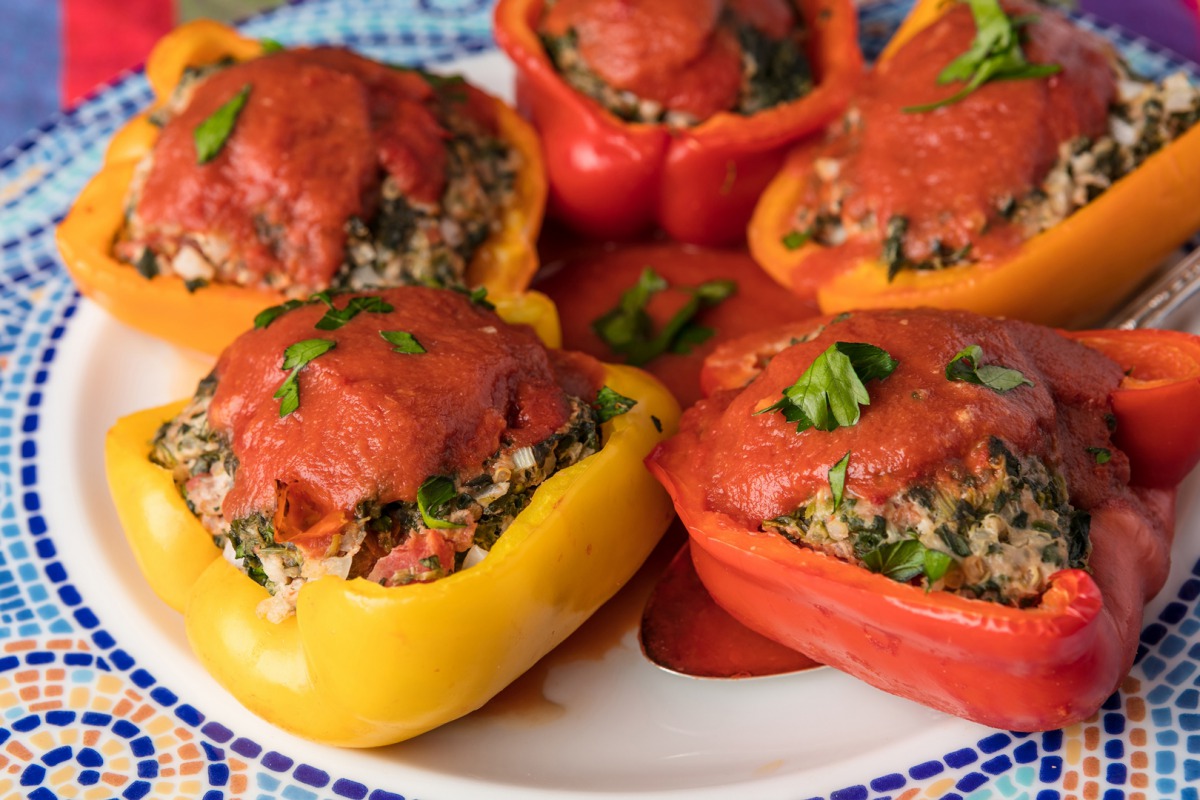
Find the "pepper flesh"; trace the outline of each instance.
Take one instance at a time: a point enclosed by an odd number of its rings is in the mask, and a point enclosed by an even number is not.
[[[710,509],[685,453],[656,449],[646,462],[670,493],[689,534],[696,571],[715,601],[746,627],[894,694],[994,727],[1025,731],[1053,729],[1087,718],[1115,690],[1133,664],[1145,603],[1157,593],[1167,578],[1174,517],[1175,486],[1162,483],[1163,475],[1182,475],[1200,456],[1200,440],[1194,440],[1169,470],[1157,475],[1131,456],[1133,493],[1143,503],[1145,514],[1116,498],[1092,509],[1090,572],[1071,568],[1055,574],[1037,607],[1020,609],[917,588],[793,544],[780,535],[751,530]],[[1157,389],[1182,386],[1196,392],[1199,338],[1170,332],[1174,347],[1147,346],[1160,331],[1089,331],[1072,337],[1161,382],[1145,390],[1130,378],[1111,394],[1118,427],[1129,441],[1155,436],[1166,420],[1180,417],[1179,395]],[[751,366],[734,358],[714,365],[702,381],[707,391],[743,386]],[[1141,392],[1131,414],[1116,398]]]
[[[693,244],[720,245],[742,241],[755,201],[782,162],[787,149],[803,137],[817,133],[840,113],[863,68],[857,41],[857,14],[850,0],[798,0],[794,4],[812,37],[809,57],[818,82],[811,93],[795,101],[746,117],[723,111],[690,129],[673,130],[661,124],[626,123],[562,81],[537,35],[544,0],[500,0],[495,11],[495,38],[516,65],[518,105],[532,120],[549,146],[545,153],[553,213],[573,227],[595,237],[628,238],[656,223],[675,239]]]
[[[146,76],[156,95],[155,105],[118,131],[107,149],[103,166],[82,191],[57,231],[57,243],[64,262],[81,292],[124,323],[162,339],[215,356],[249,325],[261,309],[284,301],[281,293],[216,283],[189,292],[183,280],[174,274],[145,279],[129,264],[117,261],[112,254],[113,243],[124,222],[126,198],[137,163],[151,151],[159,133],[149,120],[149,113],[166,102],[186,67],[209,64],[228,56],[241,62],[263,54],[263,44],[215,22],[201,20],[177,28],[158,42],[147,61]],[[476,252],[468,267],[466,282],[497,295],[518,292],[527,287],[538,267],[536,247],[546,200],[546,179],[540,144],[532,128],[498,98],[494,102],[499,135],[520,153],[522,164],[515,181],[512,200],[502,213],[501,226]]]
[[[184,615],[189,641],[205,667],[238,700],[265,719],[306,738],[343,747],[377,746],[410,738],[478,708],[570,634],[625,583],[651,551],[672,518],[669,500],[640,462],[652,446],[675,428],[679,407],[659,382],[637,369],[607,365],[604,384],[638,401],[632,410],[604,424],[604,447],[596,454],[548,478],[482,562],[434,582],[388,588],[364,579],[323,578],[306,584],[299,593],[296,614],[277,624],[259,618],[255,610],[267,591],[227,562],[177,491],[169,471],[148,461],[149,443],[159,425],[178,411],[182,403],[146,410],[121,419],[110,431],[106,443],[106,465],[111,493],[138,565],[157,595]]]
[[[878,259],[863,259],[846,272],[817,287],[817,300],[823,313],[834,313],[855,308],[914,307],[962,308],[986,315],[1015,317],[1048,325],[1079,327],[1097,322],[1144,279],[1148,273],[1200,228],[1200,185],[1190,177],[1200,172],[1200,126],[1195,126],[1057,225],[1026,240],[1013,255],[997,263],[924,271],[904,270],[889,280],[887,267]],[[794,231],[793,214],[801,202],[805,177],[812,168],[812,148],[795,149],[762,195],[749,224],[748,241],[755,260],[782,285],[792,288],[793,277],[822,246],[811,241],[792,250],[784,240]],[[884,51],[880,62],[954,5],[939,0],[920,0]]]

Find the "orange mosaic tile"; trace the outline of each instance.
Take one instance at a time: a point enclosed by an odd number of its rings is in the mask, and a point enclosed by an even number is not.
[[[1147,740],[1147,731],[1143,728],[1134,728],[1129,731],[1129,735],[1130,743],[1136,747],[1142,747],[1146,746]]]
[[[92,729],[88,729],[84,733],[83,739],[85,746],[92,747],[99,741],[100,733],[98,730]]]
[[[1083,792],[1083,796],[1084,800],[1097,800],[1100,795],[1100,789],[1099,784],[1092,782],[1087,782],[1084,787]]]
[[[32,760],[33,754],[19,742],[14,740],[15,741],[10,741],[6,749],[14,756],[24,761]]]
[[[1142,722],[1146,717],[1146,710],[1144,698],[1134,696],[1127,699],[1125,713],[1128,720],[1132,722]]]
[[[5,644],[5,651],[10,653],[21,652],[32,650],[37,646],[36,642],[29,640],[23,640],[19,641],[11,642]]]
[[[29,706],[30,711],[35,712],[39,712],[57,710],[63,708],[62,700],[50,699],[38,703],[34,703]]]
[[[1099,759],[1089,756],[1083,760],[1083,774],[1087,777],[1097,777],[1100,773],[1100,763]]]
[[[1100,739],[1100,729],[1095,726],[1088,726],[1084,731],[1084,744],[1087,750],[1095,750],[1099,747]]]
[[[1078,772],[1072,771],[1065,774],[1063,780],[1064,790],[1073,791],[1079,786],[1079,776]]]

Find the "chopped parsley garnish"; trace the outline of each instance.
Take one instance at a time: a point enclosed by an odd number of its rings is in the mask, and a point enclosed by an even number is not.
[[[270,307],[258,313],[254,320],[254,329],[260,329],[265,328],[280,316],[288,312],[304,305],[312,301],[305,301],[297,299],[291,299],[282,304]]]
[[[883,380],[891,374],[899,363],[884,350],[871,344],[839,341],[820,354],[794,384],[783,391],[783,399],[755,414],[780,411],[787,421],[797,423],[797,433],[812,428],[828,431],[857,424],[860,417],[860,406],[869,405],[870,399],[864,384],[871,379]]]
[[[464,286],[455,284],[449,287],[454,291],[464,295],[473,303],[482,307],[488,310],[495,310],[495,305],[487,299],[488,292],[486,287],[481,286],[474,289],[469,289]]]
[[[921,113],[958,102],[989,81],[1031,79],[1044,77],[1060,72],[1062,68],[1059,64],[1033,64],[1027,61],[1020,46],[1018,29],[1035,18],[1029,17],[1008,18],[997,0],[962,0],[968,3],[976,25],[976,34],[970,47],[946,66],[938,76],[937,83],[942,86],[952,82],[966,83],[959,91],[941,100],[926,104],[902,108],[905,113]]]
[[[282,43],[272,38],[263,38],[259,40],[262,48],[262,55],[268,55],[282,51],[286,48]]]
[[[983,355],[981,346],[972,344],[960,351],[948,364],[945,371],[946,378],[951,381],[960,381],[985,386],[998,393],[1003,393],[1023,385],[1034,386],[1033,382],[1027,379],[1020,371],[1000,366],[982,364]]]
[[[1109,463],[1112,456],[1111,451],[1106,448],[1100,447],[1088,447],[1087,452],[1093,455],[1095,463],[1098,465],[1103,465]]]
[[[452,522],[439,517],[446,513],[445,506],[459,494],[452,479],[442,476],[432,476],[422,483],[417,492],[417,502],[418,510],[426,527],[430,529],[448,529],[465,527],[461,524]]]
[[[248,84],[198,125],[192,133],[197,154],[197,163],[201,165],[206,164],[218,155],[232,132],[238,117],[248,99],[252,86]]]
[[[715,331],[695,323],[694,318],[703,309],[718,305],[736,292],[736,283],[731,280],[711,280],[692,287],[676,287],[690,295],[682,307],[656,332],[646,308],[653,295],[669,288],[669,283],[648,266],[643,271],[634,285],[622,293],[618,305],[592,322],[592,329],[614,352],[625,356],[626,363],[640,366],[665,353],[688,354],[694,346],[706,341]]]
[[[658,433],[662,433],[663,429],[662,422],[657,416],[651,415],[650,419],[655,428]]]
[[[418,560],[418,564],[427,570],[434,571],[440,571],[442,567],[441,568],[440,558],[435,554]]]
[[[814,232],[811,228],[803,231],[793,230],[781,238],[781,242],[786,249],[790,251],[797,250],[811,240]]]
[[[393,345],[393,352],[408,354],[422,354],[428,352],[412,334],[406,331],[397,330],[389,331],[383,331],[379,331],[381,337],[389,343]]]
[[[299,407],[298,374],[302,368],[316,358],[324,354],[336,346],[336,342],[326,339],[311,339],[298,342],[285,349],[284,359],[280,369],[292,371],[272,396],[280,401],[279,417],[287,416]]]
[[[313,299],[324,303],[329,307],[324,316],[315,324],[315,328],[322,330],[336,330],[344,325],[360,313],[364,312],[379,313],[388,313],[394,310],[393,306],[377,296],[371,295],[365,295],[352,297],[344,308],[338,310],[334,305],[328,291],[313,295]]]
[[[135,268],[139,275],[147,279],[155,278],[159,273],[157,258],[153,251],[148,247],[143,249],[141,254],[135,264]]]
[[[828,479],[831,491],[833,503],[833,511],[837,511],[841,505],[844,493],[847,469],[851,453],[848,451],[828,472]]]
[[[209,285],[209,281],[204,278],[192,278],[184,281],[184,287],[189,294],[194,292]]]
[[[631,410],[636,404],[636,400],[624,396],[607,386],[602,386],[597,393],[593,406],[597,412],[598,421],[602,424]]]

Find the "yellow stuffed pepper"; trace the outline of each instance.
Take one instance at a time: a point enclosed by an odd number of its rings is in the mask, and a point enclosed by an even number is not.
[[[469,713],[489,699],[570,634],[636,571],[672,518],[669,500],[641,462],[652,446],[675,430],[679,407],[662,386],[644,372],[546,348],[528,328],[508,325],[466,294],[409,286],[271,310],[227,350],[191,401],[136,413],[119,421],[107,436],[106,459],[111,492],[138,564],[157,594],[185,615],[188,638],[205,667],[245,706],[284,729],[321,742],[361,748],[401,741]],[[527,322],[539,316],[538,306],[518,309]]]
[[[406,283],[484,286],[494,295],[524,290],[537,268],[536,243],[548,190],[537,135],[510,107],[456,78],[388,66],[330,47],[283,49],[276,44],[245,38],[225,26],[201,20],[175,30],[154,47],[145,69],[157,102],[115,135],[100,171],[84,189],[58,231],[59,251],[81,291],[121,321],[157,337],[215,355],[246,327],[261,308],[327,289],[362,290]]]
[[[1079,326],[1102,318],[1172,251],[1200,229],[1200,125],[1200,92],[1179,73],[1157,85],[1131,80],[1107,43],[1045,8],[1026,2],[920,0],[869,76],[844,119],[827,141],[796,150],[761,198],[749,228],[753,257],[779,282],[800,294],[815,294],[823,312],[872,307],[955,307],[1064,326]]]

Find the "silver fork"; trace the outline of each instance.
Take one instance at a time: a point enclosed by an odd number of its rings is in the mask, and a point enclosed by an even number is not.
[[[1200,292],[1200,246],[1169,269],[1110,317],[1106,325],[1111,328],[1130,329],[1160,327],[1166,319]]]

